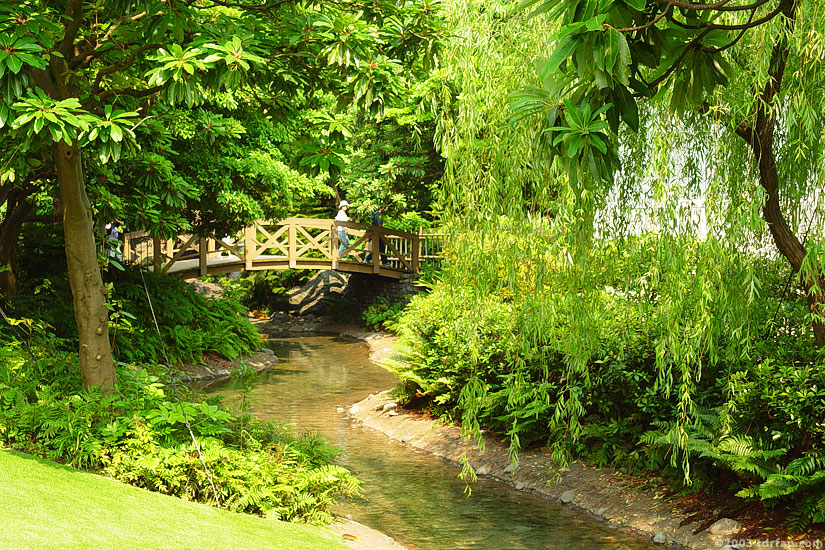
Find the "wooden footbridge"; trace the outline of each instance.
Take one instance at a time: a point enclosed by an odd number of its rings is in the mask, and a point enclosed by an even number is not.
[[[366,226],[350,222],[338,222],[333,220],[302,218],[290,218],[277,222],[259,222],[236,234],[219,239],[182,234],[170,239],[163,239],[144,232],[124,233],[123,259],[128,262],[151,265],[156,272],[172,273],[187,278],[246,270],[301,269],[331,269],[345,272],[374,274],[397,279],[406,273],[418,273],[422,262],[440,259],[444,234],[418,234],[388,229],[382,226]],[[338,227],[346,228],[350,243],[339,256]]]

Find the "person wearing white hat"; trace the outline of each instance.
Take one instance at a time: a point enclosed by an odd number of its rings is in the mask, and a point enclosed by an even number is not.
[[[347,232],[345,227],[339,226],[337,230],[339,241],[338,255],[339,257],[350,244]],[[347,214],[350,205],[346,200],[342,200],[339,205],[339,210],[335,218],[336,221],[343,222],[348,222],[349,218]]]

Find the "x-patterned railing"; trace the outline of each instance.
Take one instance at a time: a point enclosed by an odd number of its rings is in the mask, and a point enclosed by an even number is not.
[[[298,268],[303,269],[333,269],[347,272],[370,273],[399,279],[403,273],[418,273],[420,266],[420,235],[390,229],[380,226],[366,226],[349,222],[303,218],[289,218],[278,222],[259,222],[234,235],[228,235],[222,239],[204,238],[189,234],[182,234],[172,239],[161,239],[144,232],[127,233],[124,237],[124,259],[130,262],[151,264],[157,272],[177,273],[186,278],[243,270],[256,270]],[[339,252],[338,228],[345,228],[350,243]]]

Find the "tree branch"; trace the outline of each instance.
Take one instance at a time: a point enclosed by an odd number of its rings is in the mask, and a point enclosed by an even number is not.
[[[133,88],[129,88],[113,90],[105,90],[95,98],[83,104],[83,108],[88,111],[95,109],[107,99],[114,96],[124,95],[139,99],[151,96],[158,93],[163,89],[162,84],[151,88],[141,90]]]
[[[683,50],[674,62],[665,72],[647,86],[652,88],[661,83],[675,71],[684,59],[688,52],[693,48],[695,48],[704,37],[712,31],[709,29],[705,29],[690,42]]]
[[[127,70],[133,65],[138,55],[142,52],[161,47],[158,44],[150,43],[135,49],[130,53],[127,61],[120,65],[115,65],[99,71],[96,76],[92,89],[92,93],[93,95],[97,94],[100,89],[100,84],[103,78],[104,77],[110,74]]]
[[[784,11],[787,6],[787,0],[781,0],[775,9],[761,18],[754,21],[752,20],[745,24],[739,25],[722,25],[709,23],[703,27],[712,30],[745,30],[759,26],[769,21]]]
[[[755,10],[751,14],[746,24],[738,25],[717,25],[709,23],[703,26],[692,26],[689,28],[703,29],[684,49],[670,67],[661,75],[648,85],[650,88],[657,86],[674,72],[684,59],[690,49],[699,46],[701,40],[714,30],[741,30],[740,34],[730,43],[717,49],[708,49],[702,48],[703,51],[710,53],[718,53],[731,47],[740,40],[746,31],[751,28],[759,26],[772,19],[781,13],[787,15],[788,7],[796,0],[781,0],[776,9],[760,19],[753,21]],[[676,22],[670,16],[669,20]]]
[[[638,26],[615,29],[616,31],[624,33],[625,32],[633,32],[646,29],[654,25],[668,14],[668,12],[672,9],[675,0],[669,0],[666,7],[659,15],[649,22],[643,25]]]
[[[668,21],[684,29],[693,30],[709,29],[714,30],[726,30],[730,31],[739,30],[746,30],[760,25],[776,17],[782,10],[786,0],[781,0],[775,9],[763,17],[755,21],[751,20],[755,14],[755,10],[760,6],[768,2],[770,0],[761,0],[757,3],[749,5],[753,11],[747,23],[738,25],[724,25],[707,22],[699,24],[689,24],[678,20],[673,17],[672,13],[668,15]]]
[[[731,0],[725,0],[712,4],[701,4],[688,2],[681,0],[675,0],[672,2],[669,0],[656,0],[660,3],[671,3],[677,7],[687,10],[694,11],[707,10],[711,10],[723,12],[744,11],[754,9],[768,2],[770,0],[758,0],[751,4],[739,6],[726,6]]]
[[[96,40],[96,45],[92,45],[91,42],[87,41],[90,47],[78,52],[68,61],[68,65],[71,69],[75,69],[80,66],[87,64],[93,59],[107,52],[100,50],[101,46],[113,39],[113,34],[118,28],[129,25],[133,22],[138,20],[145,16],[148,12],[144,11],[130,17],[121,19],[111,24],[105,35],[100,40]],[[129,45],[137,45],[137,43]]]
[[[67,0],[66,10],[64,15],[68,22],[64,25],[65,31],[63,39],[57,49],[67,60],[72,51],[72,47],[83,20],[83,0]]]
[[[788,53],[787,37],[783,34],[779,39],[772,53],[768,73],[768,79],[763,90],[757,109],[757,116],[755,130],[759,133],[760,141],[771,143],[775,127],[775,117],[773,105],[775,99],[781,88],[787,61]],[[797,0],[782,0],[783,14],[787,19],[792,20],[796,12]]]
[[[716,48],[708,49],[703,47],[703,51],[712,54],[720,53],[730,48],[736,44],[743,37],[747,30],[748,29],[742,29],[734,40],[727,44],[727,45]],[[757,10],[753,10],[749,16],[748,23],[751,22]]]

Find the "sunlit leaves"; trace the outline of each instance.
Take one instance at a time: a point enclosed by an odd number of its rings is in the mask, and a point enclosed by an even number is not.
[[[110,105],[105,106],[103,116],[96,116],[85,111],[76,98],[56,101],[47,96],[41,89],[35,88],[35,94],[26,97],[11,106],[11,111],[0,105],[0,129],[11,113],[16,115],[11,125],[12,129],[22,132],[30,140],[39,135],[46,135],[54,142],[64,141],[70,145],[76,141],[84,143],[97,143],[99,160],[104,163],[111,159],[118,160],[120,156],[124,139],[133,140],[135,136],[132,127],[136,121],[137,113],[120,110],[116,110]]]
[[[17,115],[12,124],[12,128],[23,131],[30,138],[42,133],[47,133],[53,141],[64,141],[69,144],[73,143],[81,132],[86,131],[97,119],[81,109],[79,101],[75,98],[58,101],[51,99],[40,89],[36,87],[35,94],[26,97],[12,106]]]
[[[299,166],[308,166],[313,173],[332,171],[336,172],[345,166],[348,151],[344,143],[335,141],[323,137],[319,139],[314,139],[302,146],[299,150],[300,159]]]
[[[129,112],[119,109],[115,111],[111,105],[105,105],[104,110],[104,116],[97,119],[95,125],[88,133],[88,142],[98,141],[98,157],[103,164],[111,160],[116,161],[120,158],[125,137],[130,142],[135,139],[133,128],[138,116],[136,112]]]
[[[0,5],[0,36],[22,38],[36,42],[46,50],[51,49],[54,44],[54,37],[60,32],[61,28],[54,20],[57,14],[50,8],[38,7],[29,2],[6,3],[18,5]]]
[[[0,34],[0,82],[5,102],[10,103],[21,96],[24,90],[29,84],[28,71],[32,68],[42,69],[47,66],[46,61],[38,55],[42,51],[42,47],[35,42],[32,38],[24,36],[20,37],[14,34]],[[2,127],[2,120],[0,120],[0,127]]]
[[[323,17],[314,22],[314,26],[324,31],[326,35],[332,39],[328,45],[321,51],[321,55],[326,57],[328,63],[332,65],[339,65],[345,67],[358,66],[362,58],[370,50],[378,35],[378,31],[376,27],[370,25],[360,17],[360,14],[344,14],[332,20]]]
[[[37,55],[43,48],[32,39],[27,37],[16,37],[12,35],[0,35],[0,79],[4,75],[6,70],[14,74],[18,74],[24,65],[41,69],[46,67],[47,62]]]
[[[349,79],[350,87],[354,103],[367,111],[373,116],[382,118],[385,104],[398,98],[402,91],[401,64],[382,55],[361,64],[359,72],[352,75]]]
[[[242,73],[265,63],[264,59],[244,49],[241,39],[236,36],[219,44],[207,44],[205,48],[214,52],[204,59],[204,63],[213,66],[219,66],[226,69],[221,74],[220,84],[230,88],[239,86]]]
[[[180,44],[174,44],[167,50],[162,48],[149,59],[159,64],[147,73],[149,86],[165,86],[165,95],[171,104],[183,103],[191,107],[202,99],[202,94],[199,82],[199,78],[194,76],[196,71],[201,72],[207,70],[207,65],[202,58],[205,52],[203,48],[193,47],[184,49]]]

